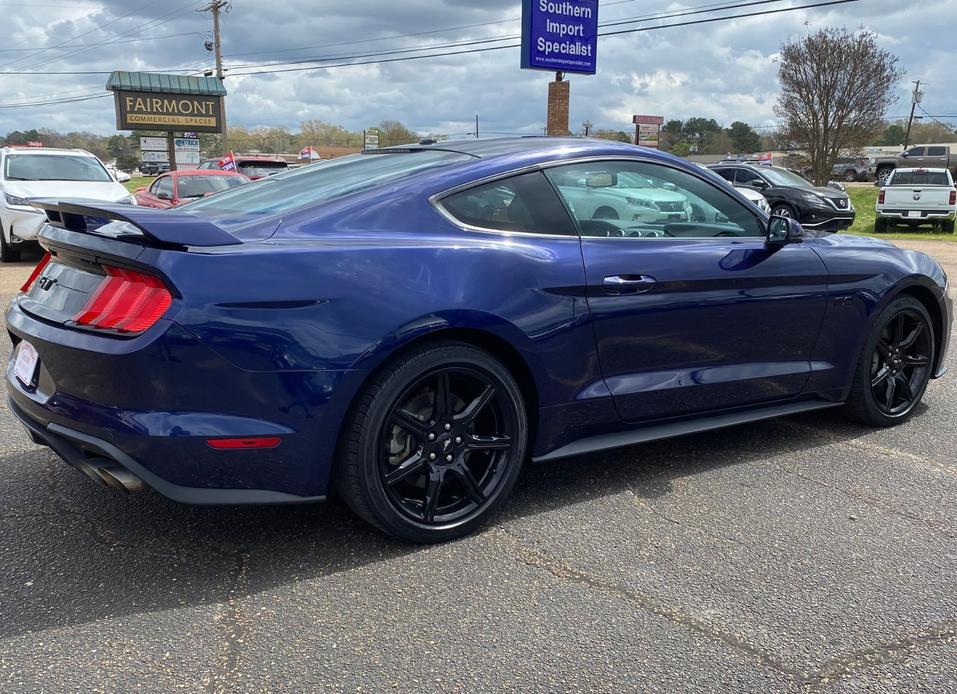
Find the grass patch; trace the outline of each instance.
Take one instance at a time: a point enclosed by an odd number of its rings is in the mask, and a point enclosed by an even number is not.
[[[874,185],[858,186],[847,186],[847,191],[856,210],[856,218],[854,224],[846,233],[891,239],[912,240],[935,240],[957,242],[957,234],[949,233],[943,233],[929,226],[912,229],[905,227],[891,227],[889,232],[878,234],[874,233],[874,224],[876,216],[876,204],[878,189]]]
[[[123,184],[127,189],[131,193],[135,192],[137,188],[143,187],[147,187],[153,183],[154,177],[143,176],[141,177],[133,177],[127,182]]]

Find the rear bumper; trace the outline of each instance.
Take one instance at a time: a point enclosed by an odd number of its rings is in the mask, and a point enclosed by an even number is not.
[[[305,497],[270,490],[248,489],[221,489],[188,487],[174,484],[160,477],[109,442],[73,429],[51,422],[46,424],[28,414],[10,397],[8,403],[10,410],[27,428],[35,442],[49,447],[65,462],[73,467],[81,470],[92,465],[99,466],[105,461],[112,466],[119,466],[165,497],[181,503],[200,505],[296,504],[324,501],[325,496]]]
[[[25,424],[35,440],[45,443],[72,465],[92,456],[123,468],[160,493],[177,501],[199,504],[300,503],[320,500],[326,494],[337,437],[352,383],[362,379],[357,371],[253,372],[235,366],[170,320],[131,340],[118,340],[69,330],[37,320],[13,303],[6,315],[6,325],[16,350],[24,339],[36,347],[40,362],[35,383],[25,387],[14,374],[14,357],[4,375],[12,411]],[[278,436],[282,443],[273,449],[215,450],[207,442],[210,438]]]
[[[905,221],[943,221],[955,219],[955,210],[936,211],[932,210],[913,210],[891,209],[886,210],[878,208],[876,212],[878,218],[893,219],[897,219]],[[919,212],[919,217],[908,216],[910,212]]]

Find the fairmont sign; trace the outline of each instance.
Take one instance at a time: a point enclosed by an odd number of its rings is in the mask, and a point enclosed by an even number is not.
[[[207,96],[154,92],[115,90],[115,99],[118,130],[187,130],[195,132],[222,132],[222,117],[223,109],[221,96]]]

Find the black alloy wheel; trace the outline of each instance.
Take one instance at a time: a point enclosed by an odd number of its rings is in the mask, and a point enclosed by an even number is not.
[[[432,370],[404,390],[390,411],[382,434],[379,467],[381,481],[391,502],[397,510],[414,520],[429,525],[442,525],[458,522],[480,511],[502,481],[515,448],[516,414],[502,388],[497,388],[491,376],[472,367],[452,366]]]
[[[527,425],[524,401],[515,380],[502,364],[483,350],[458,342],[437,342],[400,356],[377,373],[358,395],[345,427],[333,471],[333,480],[341,496],[356,514],[376,527],[405,541],[424,543],[445,541],[469,533],[504,502],[516,481],[525,458]]]
[[[855,374],[855,378],[847,405],[848,414],[854,419],[863,423],[878,426],[890,426],[904,421],[910,417],[923,396],[931,376],[935,357],[935,344],[933,324],[924,305],[911,296],[901,296],[884,309],[865,343]]]
[[[897,313],[885,324],[871,358],[871,386],[874,399],[881,412],[889,417],[898,417],[909,411],[916,404],[918,395],[926,384],[932,351],[931,333],[922,314],[912,309],[905,309]]]

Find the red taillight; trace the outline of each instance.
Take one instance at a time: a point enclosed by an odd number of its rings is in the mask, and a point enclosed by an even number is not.
[[[144,331],[156,323],[173,301],[170,293],[159,278],[135,271],[106,266],[107,274],[85,305],[73,318],[76,324],[97,329],[112,330],[123,333],[135,333]]]
[[[885,200],[885,191],[886,190],[882,189],[879,191],[878,198],[878,204],[884,204]]]
[[[280,437],[251,437],[245,438],[208,439],[206,443],[212,448],[220,450],[263,449],[274,448],[278,446],[281,441]]]
[[[950,192],[949,201],[949,205],[954,206],[952,205],[957,205],[957,190],[951,190]]]
[[[27,280],[20,289],[21,293],[25,293],[29,291],[33,284],[40,275],[45,267],[49,262],[51,258],[51,254],[47,251],[41,259]]]

